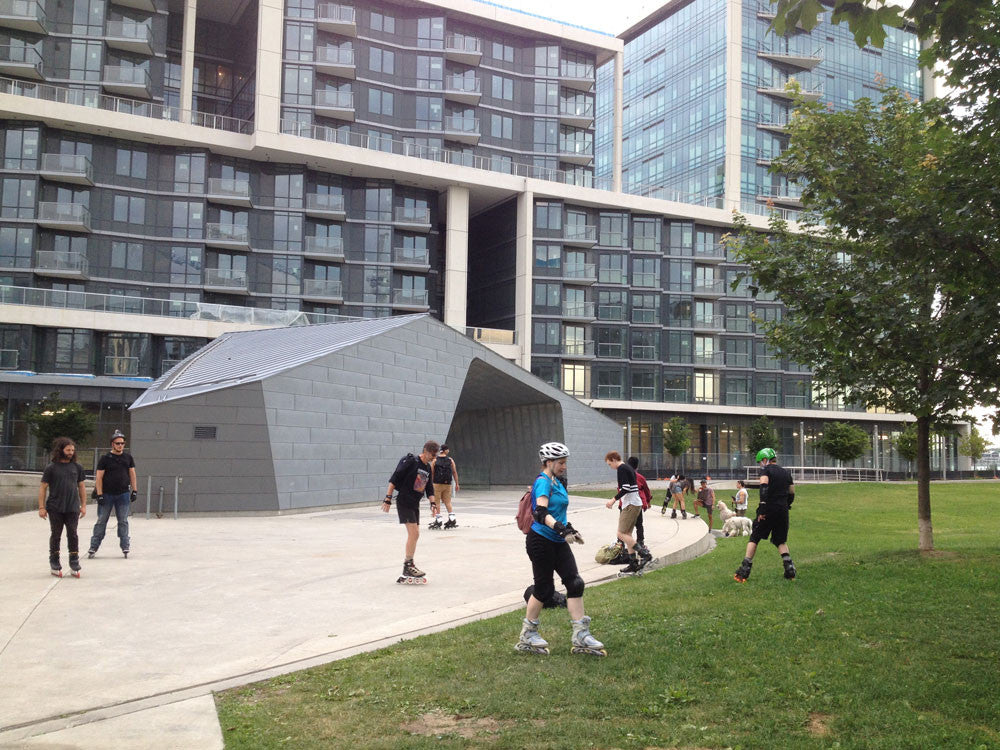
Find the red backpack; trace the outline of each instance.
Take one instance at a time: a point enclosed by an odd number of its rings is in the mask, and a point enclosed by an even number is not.
[[[515,519],[518,527],[524,534],[528,534],[534,520],[533,516],[532,501],[532,492],[533,488],[529,487],[522,497],[519,502]]]

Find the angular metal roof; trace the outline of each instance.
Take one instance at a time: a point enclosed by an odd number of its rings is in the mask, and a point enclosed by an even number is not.
[[[211,342],[194,354],[185,359],[156,381],[132,404],[131,409],[261,380],[318,359],[329,354],[403,326],[427,314],[418,314],[374,319],[364,319],[325,324],[226,333]]]

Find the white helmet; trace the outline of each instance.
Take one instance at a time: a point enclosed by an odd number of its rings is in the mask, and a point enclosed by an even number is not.
[[[543,463],[548,460],[567,458],[570,454],[567,446],[558,442],[549,442],[542,445],[539,450],[539,458]]]

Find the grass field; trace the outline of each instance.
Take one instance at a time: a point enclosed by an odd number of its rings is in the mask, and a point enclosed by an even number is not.
[[[584,600],[595,633],[610,653],[606,659],[570,655],[566,610],[544,610],[541,630],[553,653],[542,658],[514,652],[521,611],[410,641],[382,650],[219,694],[217,704],[227,748],[881,748],[1000,748],[1000,485],[990,483],[933,485],[932,498],[936,553],[917,553],[915,485],[806,485],[798,488],[789,542],[800,578],[786,582],[775,548],[762,545],[749,582],[738,585],[731,576],[743,556],[745,539],[721,539],[712,553],[686,563],[589,589]]]

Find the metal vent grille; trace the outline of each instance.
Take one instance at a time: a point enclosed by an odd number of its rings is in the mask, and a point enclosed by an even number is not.
[[[194,426],[194,439],[211,440],[216,440],[217,436],[217,426]]]

